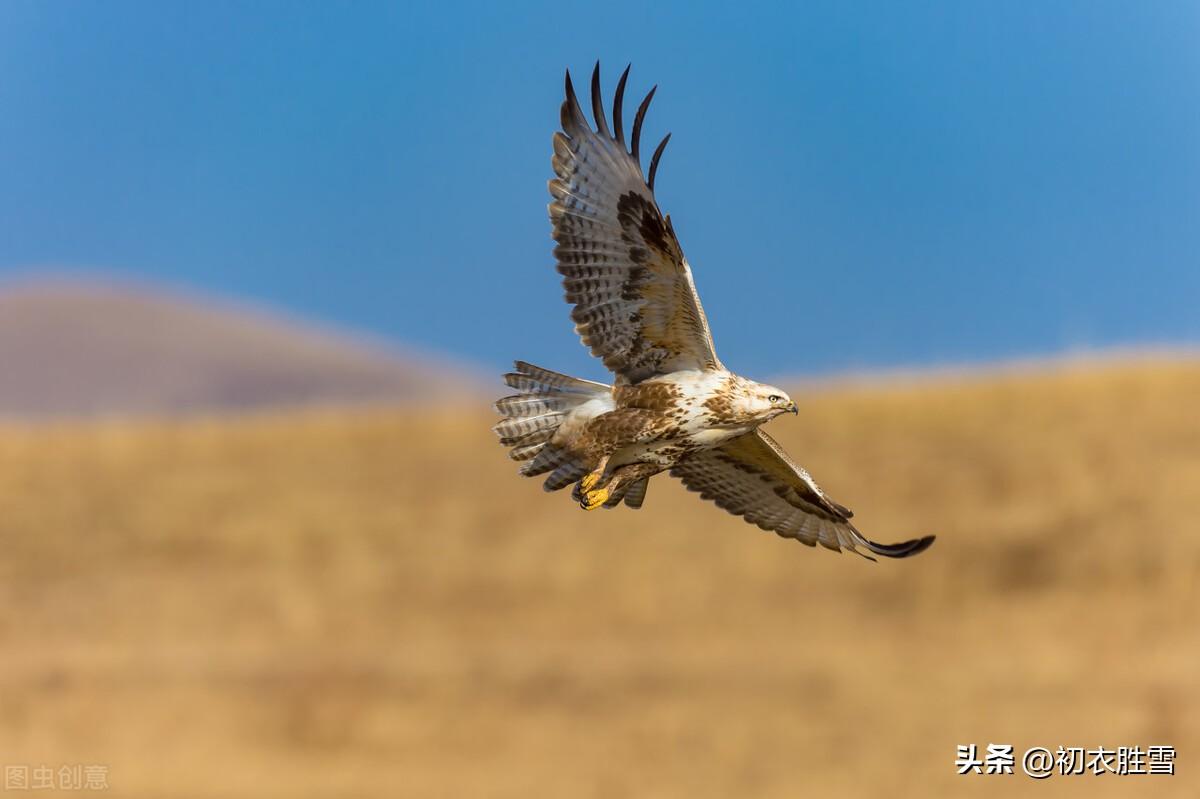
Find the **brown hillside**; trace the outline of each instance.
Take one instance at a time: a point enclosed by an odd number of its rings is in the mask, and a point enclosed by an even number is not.
[[[169,294],[137,286],[65,280],[0,285],[0,416],[115,415],[256,409],[283,406],[376,403],[422,403],[460,393],[474,382],[464,373],[370,346],[352,338],[210,300]]]
[[[643,510],[587,513],[519,478],[488,430],[491,415],[309,414],[229,421],[0,428],[0,652],[0,750],[6,763],[106,763],[114,796],[399,797],[664,797],[1197,796],[1200,761],[1200,473],[1200,364],[1160,363],[869,390],[826,391],[803,398],[801,415],[770,427],[880,541],[936,531],[938,543],[914,560],[874,564],[785,541],[745,525],[659,476]],[[955,746],[968,743],[1090,747],[1175,745],[1178,775],[1166,776],[955,776]]]

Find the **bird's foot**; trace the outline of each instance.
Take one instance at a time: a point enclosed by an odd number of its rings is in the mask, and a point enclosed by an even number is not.
[[[585,475],[579,482],[579,490],[581,494],[585,494],[595,489],[602,479],[604,475],[604,469],[598,469]]]
[[[604,505],[608,500],[610,496],[610,490],[603,488],[595,490],[583,492],[580,501],[581,508],[589,511],[594,510]]]

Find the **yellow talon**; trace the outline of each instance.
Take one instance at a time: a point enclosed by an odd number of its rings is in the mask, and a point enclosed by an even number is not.
[[[603,470],[597,470],[585,475],[580,481],[580,489],[581,493],[589,493],[599,483],[603,476]]]
[[[608,489],[601,489],[584,493],[580,503],[581,507],[586,510],[594,510],[602,506],[609,499],[610,493]]]

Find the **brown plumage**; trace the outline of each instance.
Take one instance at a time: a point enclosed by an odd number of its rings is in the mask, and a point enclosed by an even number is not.
[[[610,129],[603,107],[598,63],[591,78],[591,105],[596,127],[588,123],[567,73],[560,131],[554,134],[549,208],[558,267],[579,338],[615,375],[615,386],[582,380],[518,361],[504,381],[519,392],[496,402],[496,410],[506,417],[494,428],[525,476],[546,475],[543,486],[552,491],[574,484],[573,496],[584,508],[642,507],[650,477],[667,469],[704,498],[758,526],[809,544],[901,558],[926,549],[932,536],[889,546],[867,540],[850,522],[851,511],[830,499],[758,426],[797,407],[782,390],[728,372],[717,357],[706,318],[670,218],[659,210],[652,189],[669,133],[655,149],[646,178],[640,164],[640,134],[654,88],[638,107],[627,147],[623,124],[623,102],[629,71],[628,66],[617,83]]]

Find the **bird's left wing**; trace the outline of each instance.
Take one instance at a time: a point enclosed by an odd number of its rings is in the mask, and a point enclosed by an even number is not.
[[[849,520],[852,514],[848,509],[829,499],[805,470],[790,459],[780,446],[763,431],[755,430],[714,449],[699,453],[682,461],[671,469],[671,474],[681,479],[688,489],[701,493],[702,498],[713,500],[718,506],[762,528],[812,546],[818,543],[835,551],[846,549],[873,559],[859,551],[860,547],[878,555],[899,558],[916,554],[927,548],[935,538],[931,536],[890,545],[876,543],[864,537]]]
[[[561,110],[562,132],[554,133],[552,163],[556,176],[548,185],[554,199],[549,206],[556,246],[555,253],[577,331],[584,343],[622,382],[635,383],[652,376],[676,371],[721,368],[689,268],[670,222],[659,210],[653,192],[656,169],[668,135],[652,155],[648,179],[643,176],[639,154],[640,130],[653,90],[639,107],[631,130],[631,149],[627,150],[622,121],[622,107],[628,67],[617,85],[613,108],[613,128],[610,132],[601,98],[598,63],[592,77],[592,104],[597,130],[586,119],[567,73],[566,97]]]

